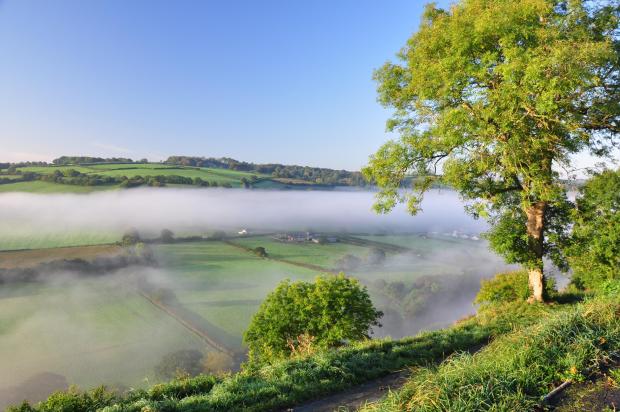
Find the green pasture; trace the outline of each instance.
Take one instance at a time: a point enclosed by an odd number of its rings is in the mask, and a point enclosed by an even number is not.
[[[197,242],[155,246],[157,254],[168,277],[167,281],[169,286],[183,305],[201,316],[213,326],[214,336],[227,345],[234,348],[241,346],[241,337],[263,298],[272,290],[279,281],[285,278],[312,280],[318,273],[312,270],[257,257],[250,253],[221,242],[211,241]]]
[[[0,184],[0,193],[15,192],[44,193],[90,193],[95,191],[108,190],[116,188],[116,186],[82,186],[63,184],[54,183],[42,181],[31,181],[27,182],[20,182],[16,183]]]
[[[486,243],[469,239],[465,239],[446,235],[414,234],[404,234],[400,235],[354,235],[353,237],[364,240],[398,246],[410,249],[415,253],[425,254],[430,253],[434,253],[449,246],[452,248],[456,247],[460,249],[462,248],[470,250],[475,250],[481,247],[486,249]]]
[[[326,244],[322,245],[310,242],[286,242],[275,240],[272,236],[267,236],[240,238],[234,240],[233,242],[248,248],[264,247],[271,258],[284,259],[300,263],[316,265],[323,267],[327,270],[332,270],[336,265],[336,261],[340,258],[348,254],[364,259],[368,252],[368,247],[357,246],[339,242]]]
[[[42,372],[50,372],[62,375],[70,382],[86,388],[104,383],[141,386],[154,380],[153,369],[165,354],[178,349],[208,350],[205,343],[174,320],[143,298],[131,287],[117,278],[106,277],[97,279],[58,279],[57,283],[41,284],[35,283],[11,284],[0,289],[0,362],[3,372],[0,376],[0,389],[13,387]]]
[[[0,222],[0,229],[4,234],[0,239],[0,250],[42,249],[76,246],[84,246],[113,243],[119,241],[123,233],[113,231],[79,232],[38,231],[34,228],[21,228],[7,227],[7,224]]]

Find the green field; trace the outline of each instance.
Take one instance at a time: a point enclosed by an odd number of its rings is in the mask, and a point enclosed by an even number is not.
[[[47,193],[90,193],[95,191],[108,190],[118,188],[115,186],[82,186],[62,184],[40,181],[30,181],[28,182],[20,182],[16,183],[0,184],[0,193],[13,192]]]
[[[4,233],[11,233],[11,236],[4,236],[0,237],[0,251],[28,249],[41,249],[105,244],[117,242],[121,239],[123,233],[112,230],[108,231],[89,232],[79,231],[68,231],[61,233],[57,231],[48,231],[40,230],[38,231],[34,228],[18,228],[10,227],[10,222],[1,222],[0,227]]]
[[[139,386],[154,380],[153,367],[168,353],[183,349],[197,349],[205,352],[217,350],[192,332],[177,319],[145,298],[130,280],[134,274],[144,273],[148,282],[157,289],[171,291],[186,320],[199,324],[209,337],[232,352],[242,351],[242,335],[265,296],[284,278],[311,280],[321,272],[317,266],[331,271],[342,256],[352,254],[365,262],[371,248],[386,245],[386,262],[380,266],[365,264],[347,274],[357,277],[366,285],[377,308],[384,311],[399,312],[398,303],[373,285],[376,279],[410,281],[422,275],[461,274],[467,271],[457,263],[462,259],[487,259],[484,243],[458,239],[427,239],[419,235],[387,236],[347,236],[352,241],[365,241],[369,244],[353,244],[342,242],[320,245],[309,242],[286,243],[264,236],[231,239],[232,245],[221,241],[202,241],[152,245],[159,264],[154,269],[134,268],[98,278],[60,279],[50,284],[9,284],[0,289],[0,363],[9,374],[0,374],[0,392],[39,373],[52,372],[64,376],[68,382],[87,387],[101,383]],[[119,234],[101,234],[94,236],[66,233],[63,242],[69,244],[87,244],[110,236],[117,240]],[[30,235],[30,248],[58,245],[60,238]],[[26,243],[28,235],[5,238],[0,246],[4,248]],[[25,251],[40,260],[42,253],[66,255],[69,251],[61,249]],[[270,258],[260,258],[246,249],[265,246]],[[396,243],[425,253],[395,251],[388,246]],[[455,258],[448,261],[430,250],[450,251]],[[73,259],[80,248],[73,248],[70,253]],[[406,328],[416,328],[415,324],[407,324]]]
[[[191,310],[200,315],[214,326],[213,331],[216,337],[223,343],[235,349],[241,346],[241,336],[264,297],[283,278],[311,280],[317,275],[316,271],[257,257],[252,254],[221,242],[205,241],[201,242],[166,245],[160,245],[155,248],[165,270],[169,286],[174,292],[181,303]]]
[[[105,383],[135,386],[145,384],[144,378],[154,381],[153,368],[163,356],[176,348],[206,350],[205,343],[143,298],[119,279],[105,278],[64,282],[59,280],[57,284],[13,284],[10,288],[5,286],[0,290],[0,362],[2,369],[0,376],[0,389],[17,385],[34,375],[44,372],[50,372],[62,375],[69,381],[87,387]]]
[[[271,236],[261,236],[245,238],[235,239],[234,243],[251,248],[264,247],[270,256],[277,259],[284,259],[301,263],[315,265],[323,267],[327,270],[333,270],[336,266],[336,261],[345,255],[349,254],[364,258],[368,252],[368,248],[343,243],[339,242],[335,243],[321,245],[309,242],[298,243],[294,242],[284,242],[276,240]]]

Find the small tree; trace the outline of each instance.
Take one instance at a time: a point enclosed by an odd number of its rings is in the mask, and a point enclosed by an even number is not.
[[[268,254],[265,248],[260,246],[255,248],[254,247],[253,251],[256,255],[262,258],[264,258],[268,257]]]
[[[161,242],[166,243],[173,243],[175,239],[174,238],[174,234],[171,230],[167,229],[163,229],[161,232],[160,238]]]
[[[605,281],[613,279],[620,279],[620,170],[616,171],[606,171],[590,179],[580,191],[575,212],[575,222],[567,252],[569,262],[573,271],[573,283],[582,288],[595,288]]]
[[[163,357],[159,364],[155,366],[155,373],[158,378],[162,380],[167,380],[187,376],[195,376],[203,372],[203,368],[202,364],[203,356],[202,352],[195,350],[181,350],[167,354]]]
[[[400,64],[387,63],[375,73],[381,103],[396,110],[387,129],[401,134],[400,140],[386,143],[372,158],[363,173],[382,188],[376,207],[378,211],[389,211],[399,202],[407,202],[410,212],[417,213],[422,195],[436,178],[437,169],[442,171],[441,181],[457,190],[465,199],[478,201],[470,210],[474,216],[488,217],[494,227],[490,234],[491,246],[511,263],[519,263],[526,267],[533,300],[544,301],[543,256],[548,256],[563,264],[558,246],[567,223],[565,188],[559,178],[557,167],[571,168],[571,154],[586,150],[598,156],[608,154],[620,130],[620,66],[618,33],[619,11],[617,2],[541,0],[462,0],[445,10],[429,5],[424,13],[419,31],[411,37],[399,55]],[[423,177],[414,184],[414,191],[402,194],[400,186],[405,177],[416,173]]]
[[[253,318],[248,329],[244,335],[244,340],[249,348],[250,361],[267,361],[288,356],[298,348],[310,344],[317,348],[329,348],[369,337],[370,328],[377,325],[382,313],[374,308],[367,291],[357,280],[340,275],[330,275],[318,276],[314,283],[284,280],[267,297]],[[304,352],[309,352],[305,347]]]
[[[134,229],[130,229],[124,234],[121,240],[121,245],[124,246],[131,246],[136,245],[139,241],[140,243],[141,239],[138,231]]]

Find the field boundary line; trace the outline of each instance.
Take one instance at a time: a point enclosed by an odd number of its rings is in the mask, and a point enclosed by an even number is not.
[[[216,341],[207,334],[188,322],[176,313],[170,308],[164,304],[154,299],[145,292],[138,290],[138,293],[144,298],[152,304],[164,312],[190,331],[200,338],[213,348],[219,351],[234,357],[235,356],[235,352]]]
[[[308,269],[330,274],[335,274],[337,271],[325,268],[321,266],[299,262],[293,261],[286,259],[276,258],[269,255],[263,258],[266,259],[283,263]],[[247,252],[253,253],[253,249],[234,242],[229,240],[222,240],[222,242],[229,245],[243,250]]]

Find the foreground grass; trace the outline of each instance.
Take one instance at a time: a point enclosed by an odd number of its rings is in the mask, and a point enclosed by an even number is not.
[[[364,411],[517,411],[532,410],[540,404],[541,398],[560,382],[566,380],[580,380],[609,360],[610,356],[620,345],[620,304],[617,299],[598,298],[558,313],[529,327],[498,339],[483,350],[473,355],[465,353],[453,357],[436,368],[421,369],[415,374],[402,390],[391,394],[383,401],[366,407]]]
[[[539,317],[561,309],[560,305],[550,306],[509,305],[465,321],[451,328],[420,334],[414,337],[398,340],[373,340],[330,351],[324,352],[305,358],[288,360],[260,367],[246,367],[242,372],[220,379],[207,389],[197,384],[205,376],[156,386],[147,391],[133,391],[123,397],[99,390],[87,393],[69,392],[55,394],[47,401],[35,406],[23,405],[13,411],[61,411],[100,410],[108,412],[133,411],[266,411],[292,406],[311,399],[330,394],[411,366],[425,366],[439,361],[455,352],[469,350],[484,344],[494,337],[530,324]],[[189,388],[181,393],[171,389],[180,385]],[[153,396],[154,391],[169,393],[164,397]]]

